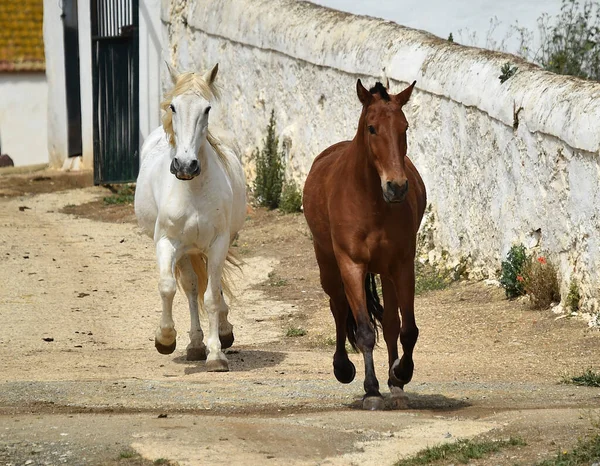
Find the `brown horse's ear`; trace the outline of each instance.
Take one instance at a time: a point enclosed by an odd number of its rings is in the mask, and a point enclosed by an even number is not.
[[[204,78],[208,85],[212,85],[214,81],[216,78],[218,71],[218,62],[211,70],[205,73]]]
[[[409,100],[416,82],[415,80],[412,84],[400,93],[395,96],[395,100],[400,106],[404,106]]]
[[[359,99],[361,103],[365,106],[371,101],[372,97],[371,93],[363,86],[360,79],[359,80],[358,78],[356,88],[357,86],[357,94]]]

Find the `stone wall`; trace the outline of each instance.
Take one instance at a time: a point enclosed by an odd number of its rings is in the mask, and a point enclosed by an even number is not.
[[[330,144],[354,137],[361,108],[354,89],[357,77],[367,85],[389,77],[394,94],[416,79],[415,93],[405,109],[409,123],[409,154],[426,182],[433,221],[429,221],[434,248],[430,258],[448,257],[451,262],[468,261],[473,276],[494,277],[511,244],[521,242],[547,256],[558,266],[563,297],[572,279],[578,280],[588,312],[598,312],[600,293],[600,84],[548,73],[513,56],[461,46],[422,32],[372,18],[349,15],[295,0],[162,0],[162,20],[167,32],[170,59],[181,69],[206,69],[218,61],[224,98],[211,114],[212,121],[230,130],[242,148],[249,167],[252,149],[261,143],[271,110],[275,110],[279,131],[288,152],[288,174],[302,183],[315,157]],[[509,61],[519,70],[503,85],[498,78],[502,65]]]

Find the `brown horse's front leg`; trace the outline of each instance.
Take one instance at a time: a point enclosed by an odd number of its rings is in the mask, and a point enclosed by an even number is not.
[[[391,368],[398,358],[398,343],[400,332],[400,319],[398,301],[394,284],[388,277],[381,276],[383,300],[384,302],[384,312],[382,325],[383,329],[383,333],[388,352],[388,367]],[[388,386],[394,386],[392,381],[388,379]]]
[[[379,383],[376,377],[375,373],[373,357],[373,351],[375,344],[375,331],[370,321],[367,309],[365,287],[366,266],[352,263],[349,259],[343,261],[339,261],[340,269],[345,291],[356,325],[355,338],[357,347],[362,352],[365,366],[365,372],[364,389],[366,393],[363,399],[363,408],[371,410],[379,409],[383,409],[383,399],[379,390]]]
[[[403,355],[400,360],[396,359],[390,367],[389,375],[391,385],[403,388],[405,384],[409,383],[412,378],[414,368],[413,355],[413,350],[418,338],[419,331],[415,321],[414,310],[414,295],[415,285],[414,262],[412,260],[401,264],[395,279],[395,285],[397,297],[400,308],[401,318],[400,339],[403,350]]]

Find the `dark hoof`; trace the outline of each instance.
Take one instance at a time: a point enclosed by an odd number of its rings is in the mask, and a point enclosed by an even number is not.
[[[193,347],[191,348],[187,348],[186,357],[187,361],[196,361],[205,360],[207,356],[205,347],[197,348],[198,347]]]
[[[365,396],[363,400],[362,409],[371,411],[382,410],[385,408],[384,398],[380,396]]]
[[[412,378],[413,371],[413,367],[412,365],[408,368],[401,367],[401,359],[396,359],[390,368],[389,373],[389,379],[388,384],[390,387],[394,386],[403,389],[405,384],[409,383]]]
[[[338,364],[334,361],[334,374],[337,380],[343,384],[347,384],[353,381],[356,374],[356,370],[354,364],[350,360],[346,360],[344,363]]]
[[[219,335],[219,337],[221,344],[221,348],[224,349],[230,348],[233,344],[235,339],[233,333],[234,332],[227,334],[223,335]]]
[[[225,360],[220,359],[217,359],[213,360],[207,360],[206,365],[206,370],[209,372],[225,372],[229,371],[228,362]]]
[[[156,338],[155,341],[155,346],[158,352],[165,355],[172,354],[176,348],[176,340],[170,345],[164,345],[160,343]]]

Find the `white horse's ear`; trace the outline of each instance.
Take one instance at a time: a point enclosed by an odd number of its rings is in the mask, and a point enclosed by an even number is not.
[[[165,60],[165,63],[167,67],[173,86],[174,85],[176,84],[179,73],[175,67],[171,65]]]
[[[218,62],[212,69],[204,74],[204,80],[209,84],[207,85],[212,85],[217,75],[218,71]]]

